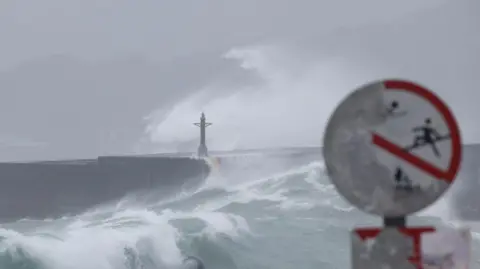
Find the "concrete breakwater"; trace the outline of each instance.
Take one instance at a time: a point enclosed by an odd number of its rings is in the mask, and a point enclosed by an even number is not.
[[[210,168],[205,160],[185,157],[115,156],[84,160],[50,161],[23,163],[0,163],[0,221],[3,222],[26,218],[31,219],[42,219],[61,216],[68,213],[74,214],[99,204],[121,198],[130,192],[146,190],[154,188],[166,193],[178,192],[183,188],[193,188],[201,185],[208,175]]]

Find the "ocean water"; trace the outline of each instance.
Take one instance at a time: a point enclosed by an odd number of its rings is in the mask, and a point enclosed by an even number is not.
[[[146,203],[134,195],[126,197],[112,205],[100,206],[75,217],[39,221],[25,220],[0,225],[0,269],[141,269],[180,268],[184,257],[191,255],[200,258],[208,269],[288,269],[292,268],[313,269],[344,269],[350,267],[350,250],[349,231],[356,226],[381,225],[381,219],[356,210],[339,196],[326,175],[323,162],[316,160],[309,160],[283,169],[281,165],[267,173],[255,173],[255,167],[242,174],[243,169],[239,169],[229,176],[213,174],[200,189],[187,193],[178,193]],[[411,219],[411,223],[430,224],[439,226],[452,225],[446,215],[448,204],[447,197]],[[475,238],[471,268],[478,268],[478,244]]]

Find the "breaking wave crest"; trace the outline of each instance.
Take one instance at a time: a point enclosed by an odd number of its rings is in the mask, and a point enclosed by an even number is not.
[[[179,268],[184,258],[189,255],[199,257],[209,269],[262,268],[290,268],[294,264],[300,268],[336,268],[348,266],[348,259],[344,258],[349,252],[348,231],[354,226],[364,224],[379,224],[379,220],[356,210],[341,198],[327,179],[322,161],[305,162],[287,171],[278,170],[267,176],[245,176],[244,181],[219,175],[212,176],[201,189],[191,193],[179,193],[173,199],[142,203],[134,196],[126,197],[114,205],[100,207],[89,211],[80,216],[41,221],[23,220],[15,223],[2,225],[0,231],[0,268],[15,269],[140,269]]]

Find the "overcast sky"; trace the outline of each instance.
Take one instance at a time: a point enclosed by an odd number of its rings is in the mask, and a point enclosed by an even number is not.
[[[385,77],[403,77],[418,81],[434,90],[450,104],[460,123],[465,142],[480,141],[480,128],[475,119],[479,112],[480,86],[480,3],[476,0],[362,0],[205,0],[201,1],[117,0],[2,0],[0,4],[0,145],[0,160],[52,158],[79,158],[107,154],[196,149],[198,132],[191,124],[203,109],[214,124],[209,131],[209,143],[215,148],[309,145],[320,145],[324,124],[336,104],[355,87],[370,80]]]

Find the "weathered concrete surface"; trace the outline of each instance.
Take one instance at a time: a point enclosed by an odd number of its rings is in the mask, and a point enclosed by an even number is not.
[[[61,216],[67,213],[75,214],[96,205],[121,198],[125,195],[132,192],[156,188],[161,192],[175,192],[184,187],[193,187],[200,186],[209,173],[209,167],[204,160],[185,157],[138,157],[101,157],[90,160],[55,161],[25,163],[0,163],[0,222],[10,221],[23,218],[36,219],[42,219]]]

